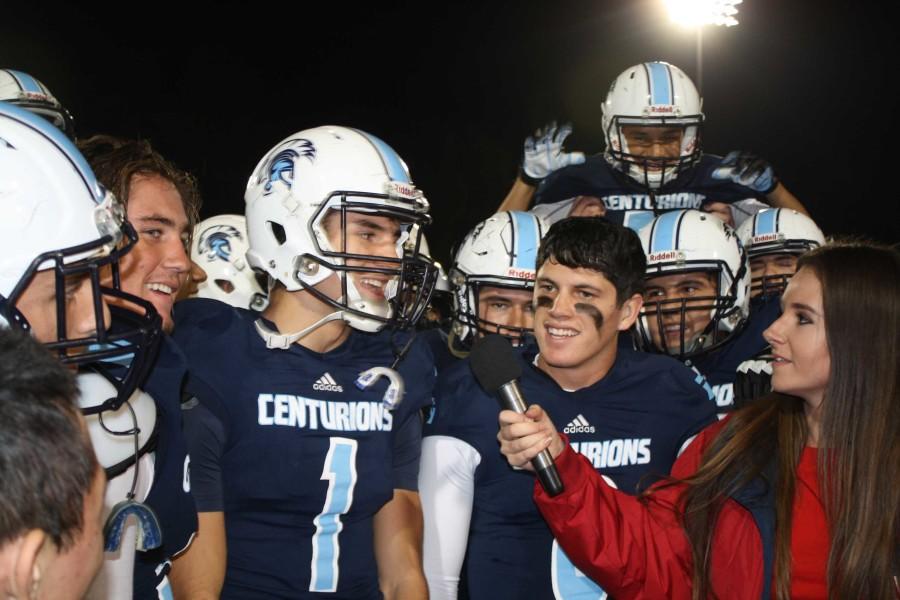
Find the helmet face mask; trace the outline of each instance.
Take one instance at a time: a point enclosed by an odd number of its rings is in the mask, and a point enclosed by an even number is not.
[[[718,293],[718,283],[722,278],[717,270],[679,271],[678,275],[685,275],[687,279],[680,283],[684,286],[692,286],[687,280],[709,278],[711,282],[712,294],[702,290],[698,295],[685,295],[678,297],[654,300],[652,296],[645,295],[640,322],[640,326],[646,333],[657,351],[683,359],[711,351],[727,339],[722,330],[720,321],[727,316],[727,309],[733,305],[734,298]],[[654,282],[650,281],[647,286],[652,290]]]
[[[453,331],[463,346],[469,347],[479,335],[499,333],[517,345],[533,333],[533,328],[499,323],[482,317],[480,300],[485,288],[496,288],[500,294],[504,290],[533,292],[536,273],[535,269],[538,250],[546,227],[539,217],[531,213],[510,211],[499,213],[480,223],[466,236],[457,252],[449,277],[453,286]]]
[[[695,210],[664,213],[638,232],[647,257],[645,301],[636,324],[637,344],[641,349],[669,354],[683,360],[711,352],[725,344],[742,329],[749,315],[749,297],[750,277],[746,253],[733,230],[717,218]]]
[[[322,301],[361,319],[373,321],[374,331],[390,324],[393,328],[404,329],[413,326],[425,312],[439,272],[433,262],[422,250],[422,227],[430,222],[414,205],[407,206],[404,200],[384,195],[357,192],[335,191],[320,205],[309,225],[316,253],[298,257],[297,265],[298,281],[302,272],[324,268],[334,273],[340,284],[340,296],[335,298],[314,287],[305,288]],[[372,254],[355,251],[354,227],[366,228],[365,235],[395,237],[391,254]],[[382,289],[377,292],[370,283]]]
[[[766,265],[773,267],[776,273],[752,275],[752,296],[781,295],[796,270],[796,257],[824,244],[825,240],[824,235],[815,223],[807,216],[790,209],[775,208],[762,210],[743,222],[737,231],[738,235],[748,254],[752,270],[768,271]]]
[[[515,347],[524,344],[527,338],[533,337],[533,327],[526,327],[493,321],[481,314],[483,294],[495,294],[504,295],[504,291],[526,292],[530,298],[533,294],[534,282],[512,278],[467,276],[456,271],[457,281],[461,281],[457,293],[466,297],[461,301],[458,297],[455,303],[458,308],[454,315],[454,328],[458,337],[463,338],[462,331],[466,332],[468,336],[465,340],[472,341],[477,337],[493,334],[504,335]]]
[[[684,171],[694,167],[701,156],[701,127],[704,119],[700,96],[690,79],[678,67],[662,62],[649,62],[631,67],[618,76],[611,86],[602,108],[607,160],[613,167],[625,173],[644,188],[654,190],[664,187]]]
[[[425,311],[438,274],[435,262],[424,253],[421,242],[421,229],[430,222],[428,201],[410,180],[405,164],[389,146],[374,136],[358,130],[334,126],[325,126],[299,132],[276,145],[260,162],[247,187],[248,264],[280,282],[288,292],[304,290],[331,307],[352,327],[365,331],[377,331],[387,326],[403,328],[412,327]]]
[[[98,182],[78,151],[62,133],[40,118],[8,104],[0,103],[0,180],[11,184],[8,202],[12,210],[0,227],[3,251],[0,261],[0,324],[40,333],[39,340],[63,362],[83,369],[106,372],[120,394],[109,403],[123,402],[144,379],[160,339],[160,317],[149,303],[121,291],[117,263],[135,244],[138,236],[124,217],[124,209]],[[92,331],[79,331],[70,337],[69,317],[70,296],[86,287],[91,291],[90,307],[84,305],[79,318],[90,310]],[[34,304],[37,279],[52,281],[51,292]],[[105,319],[107,308],[113,321]]]
[[[646,124],[645,120],[613,117],[606,135],[608,141],[607,154],[610,163],[647,189],[658,189],[673,181],[681,173],[694,167],[701,157],[699,120],[695,125],[677,125],[660,118],[657,124]],[[635,134],[650,138],[665,138],[672,135],[672,131],[677,132],[678,139],[674,143],[670,142],[660,144],[667,146],[676,146],[676,152],[662,154],[651,154],[640,149],[644,145],[629,141]],[[655,147],[650,144],[646,144],[650,148]]]

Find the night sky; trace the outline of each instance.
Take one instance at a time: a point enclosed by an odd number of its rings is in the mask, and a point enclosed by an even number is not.
[[[629,65],[659,58],[680,66],[697,81],[696,37],[671,25],[659,0],[423,2],[417,3],[274,2],[199,4],[122,3],[115,11],[69,5],[0,3],[0,67],[21,69],[43,81],[75,116],[79,137],[102,133],[149,138],[163,154],[199,177],[204,198],[203,216],[243,210],[243,189],[253,167],[271,146],[295,131],[323,124],[351,125],[374,133],[392,145],[408,163],[414,180],[430,199],[435,223],[427,234],[435,255],[446,262],[451,247],[470,227],[493,212],[515,176],[523,138],[547,120],[573,121],[576,130],[567,147],[591,153],[603,150],[600,106],[611,80]],[[860,234],[886,242],[899,241],[896,182],[900,177],[891,129],[898,107],[891,83],[896,76],[897,41],[888,7],[858,12],[845,3],[745,0],[739,7],[739,27],[703,30],[703,85],[706,151],[721,154],[740,148],[768,157],[782,181],[808,208],[826,233]]]

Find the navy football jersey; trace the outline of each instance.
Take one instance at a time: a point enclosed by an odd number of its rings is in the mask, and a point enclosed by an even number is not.
[[[735,380],[738,366],[743,362],[756,356],[768,347],[768,343],[764,340],[762,334],[781,315],[780,297],[774,296],[754,302],[750,315],[743,329],[720,348],[709,353],[685,361],[686,365],[692,367],[704,376],[711,387],[720,411],[728,411],[733,407],[734,401],[733,384]]]
[[[554,172],[544,179],[536,192],[533,211],[543,216],[552,223],[568,216],[571,204],[565,201],[580,195],[592,196],[602,199],[607,210],[606,219],[638,231],[655,217],[654,208],[659,212],[684,209],[698,209],[706,202],[721,202],[730,204],[737,201],[753,198],[765,200],[760,194],[729,179],[714,179],[710,174],[721,165],[722,157],[704,153],[697,166],[682,173],[678,177],[655,193],[655,205],[648,192],[625,174],[611,167],[601,154],[588,157],[584,163],[565,167]]]
[[[135,600],[172,598],[167,576],[172,557],[187,547],[197,528],[197,511],[190,492],[189,463],[186,443],[182,433],[181,388],[186,369],[185,357],[168,336],[163,336],[160,350],[148,379],[142,387],[156,402],[158,436],[154,454],[153,484],[144,502],[154,510],[162,529],[162,547],[153,550],[136,552],[133,584]]]
[[[481,456],[474,474],[474,494],[467,553],[468,595],[474,599],[522,599],[602,597],[601,589],[576,569],[557,545],[532,500],[533,474],[512,469],[499,451],[497,439],[499,403],[478,385],[466,360],[444,371],[436,387],[436,417],[425,428],[425,436],[449,436],[465,442]],[[573,448],[584,455],[621,490],[631,493],[667,474],[683,444],[715,418],[715,406],[698,382],[701,378],[672,358],[620,349],[612,369],[599,383],[574,392],[567,392],[533,364],[536,348],[532,347],[519,354],[524,372],[518,383],[528,403],[540,403],[560,430],[566,432]]]
[[[395,433],[408,423],[420,427],[420,410],[430,402],[435,370],[423,342],[414,343],[397,368],[406,385],[404,400],[392,411],[382,401],[389,382],[384,377],[365,391],[354,385],[360,373],[374,366],[391,366],[395,351],[390,332],[371,334],[354,331],[340,347],[321,355],[295,343],[287,350],[269,349],[253,325],[260,315],[212,301],[187,300],[176,311],[176,336],[189,361],[189,391],[224,424],[225,442],[220,464],[229,560],[221,598],[308,598],[325,594],[331,598],[381,598],[373,543],[373,518],[401,484],[395,480],[396,462],[407,459],[398,455]],[[418,436],[413,460],[418,461]]]

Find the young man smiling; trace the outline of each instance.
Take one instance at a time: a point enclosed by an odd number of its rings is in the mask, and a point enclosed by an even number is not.
[[[191,262],[187,254],[193,225],[197,221],[200,199],[194,178],[165,159],[145,141],[120,139],[109,136],[94,136],[78,144],[102,184],[119,198],[138,235],[138,240],[129,254],[120,261],[121,289],[152,304],[161,317],[163,330],[170,334],[173,327],[172,310],[176,295],[191,272]],[[141,476],[137,498],[154,510],[162,530],[162,545],[156,549],[137,552],[133,561],[130,554],[108,554],[106,563],[89,594],[89,598],[119,598],[133,590],[133,599],[154,598],[170,592],[168,576],[172,557],[187,548],[197,528],[197,512],[190,492],[189,459],[182,431],[181,387],[186,368],[184,358],[168,336],[163,336],[159,352],[141,388],[155,400],[156,423],[139,423],[139,428],[157,431],[155,450],[140,456],[138,472]],[[109,488],[112,493],[124,481],[130,484],[131,470],[111,480]],[[122,500],[109,495],[108,504]]]
[[[323,126],[295,133],[269,150],[252,173],[245,196],[249,245],[247,263],[273,281],[268,307],[260,313],[204,299],[189,299],[176,305],[176,338],[191,362],[188,389],[197,399],[185,404],[186,433],[190,441],[200,528],[196,542],[175,564],[176,589],[188,598],[336,598],[400,600],[427,596],[421,568],[421,510],[416,487],[421,431],[420,409],[430,400],[434,368],[423,345],[407,343],[391,329],[411,325],[425,308],[437,268],[419,253],[421,228],[429,221],[427,200],[411,182],[404,162],[383,140],[347,127]]]
[[[172,308],[178,292],[190,275],[192,267],[189,252],[191,233],[198,220],[200,201],[196,180],[188,173],[179,169],[153,149],[147,141],[119,139],[109,136],[95,136],[78,143],[79,148],[89,161],[98,178],[125,206],[128,219],[138,232],[139,240],[134,249],[121,263],[121,276],[123,289],[152,303],[162,318],[164,330],[172,332]]]
[[[806,212],[801,202],[777,179],[769,162],[746,152],[732,152],[723,158],[703,152],[701,130],[705,119],[698,90],[682,70],[666,62],[654,61],[630,66],[615,78],[601,107],[605,144],[604,153],[585,158],[583,154],[565,152],[563,144],[572,129],[568,126],[557,128],[555,124],[526,139],[521,171],[499,210],[525,210],[534,198],[534,210],[552,224],[562,218],[590,214],[592,202],[600,204],[606,216],[637,231],[660,212],[691,208],[698,209],[710,203],[730,205],[752,197],[768,205]],[[585,196],[595,198],[585,204]]]
[[[527,402],[537,403],[564,424],[574,446],[623,489],[630,492],[660,476],[666,475],[684,443],[714,418],[715,407],[693,373],[673,359],[619,348],[618,333],[627,330],[639,315],[645,260],[636,233],[599,217],[570,218],[552,225],[542,242],[536,261],[534,332],[536,343],[518,354],[524,371],[519,383]],[[602,595],[601,589],[580,574],[559,549],[531,500],[532,478],[510,469],[496,447],[498,403],[480,388],[465,361],[443,372],[436,388],[434,420],[426,426],[420,480],[425,518],[425,567],[432,598],[456,598],[464,555],[468,552],[468,593],[471,598],[552,598],[584,593]]]
[[[763,351],[767,346],[761,332],[781,314],[777,298],[762,298],[751,314],[750,307],[750,270],[746,251],[733,229],[714,216],[695,210],[668,212],[656,218],[639,232],[647,258],[644,303],[636,329],[637,345],[644,350],[667,354],[677,358],[703,375],[722,410],[731,410],[735,401],[734,384],[740,365]]]

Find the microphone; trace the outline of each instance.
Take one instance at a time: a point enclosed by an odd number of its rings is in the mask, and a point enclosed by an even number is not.
[[[481,387],[490,394],[496,394],[501,407],[522,414],[526,413],[527,405],[517,382],[522,373],[521,367],[509,341],[500,334],[492,334],[476,340],[469,358],[471,368]],[[550,497],[560,494],[563,490],[563,485],[550,452],[546,449],[530,460],[544,489]]]

